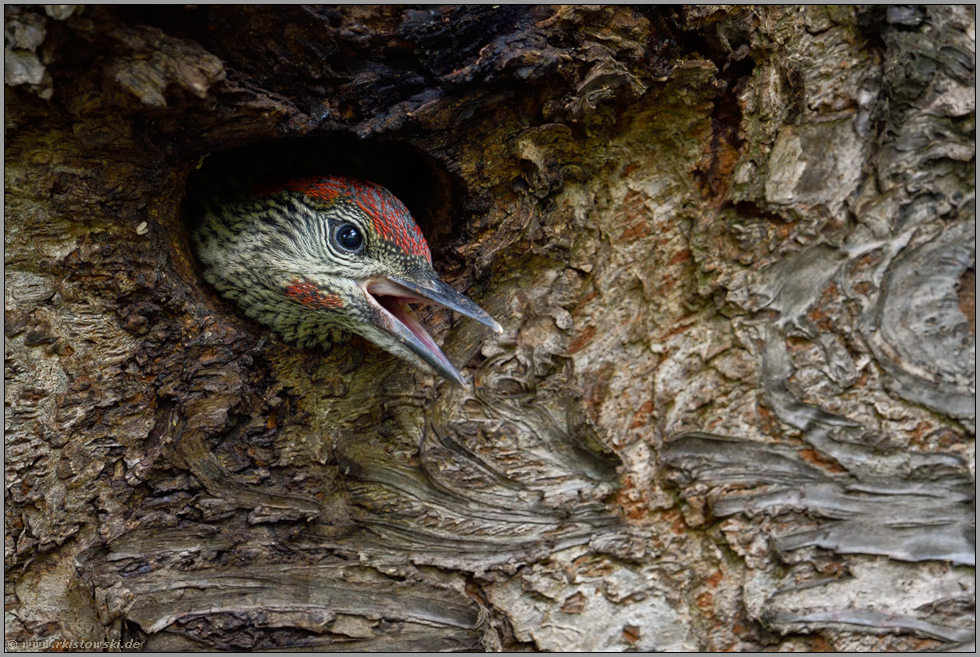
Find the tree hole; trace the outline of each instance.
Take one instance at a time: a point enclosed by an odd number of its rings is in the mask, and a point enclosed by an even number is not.
[[[365,141],[348,134],[314,138],[286,139],[248,145],[212,154],[206,157],[188,179],[186,216],[191,228],[201,217],[201,199],[228,194],[246,194],[256,187],[313,175],[341,175],[374,182],[387,188],[406,205],[426,237],[434,256],[454,232],[451,184],[449,177],[435,162],[404,142]]]

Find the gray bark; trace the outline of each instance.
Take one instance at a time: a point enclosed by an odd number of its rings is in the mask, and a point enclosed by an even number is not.
[[[972,6],[631,8],[627,7],[142,7],[6,7],[5,328],[5,627],[7,640],[139,641],[142,649],[298,648],[332,650],[911,650],[971,647],[975,631],[975,11]],[[201,279],[187,240],[195,194],[213,177],[262,177],[316,167],[385,183],[408,204],[430,239],[437,270],[505,325],[502,337],[438,312],[425,320],[452,360],[474,377],[474,386],[453,388],[358,340],[325,353],[285,344],[216,296]]]

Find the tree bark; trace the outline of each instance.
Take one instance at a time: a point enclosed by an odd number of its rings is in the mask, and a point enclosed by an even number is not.
[[[943,650],[972,645],[975,625],[975,11],[972,6],[814,7],[137,7],[7,6],[6,13],[5,324],[5,611],[8,648],[32,641],[130,642],[145,650],[284,648],[374,650]],[[353,174],[389,186],[410,208],[430,240],[437,270],[505,325],[500,338],[467,320],[436,312],[423,320],[474,385],[452,387],[358,340],[326,353],[286,344],[217,297],[202,280],[188,241],[196,201],[218,181],[312,172]]]

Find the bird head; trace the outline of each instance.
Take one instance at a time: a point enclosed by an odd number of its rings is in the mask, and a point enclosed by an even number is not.
[[[387,188],[346,177],[320,177],[301,179],[257,190],[252,196],[229,203],[212,204],[194,236],[200,258],[205,267],[205,278],[249,315],[303,346],[329,345],[337,339],[337,332],[357,333],[387,351],[425,369],[429,368],[460,385],[464,379],[418,320],[411,304],[430,304],[459,312],[501,333],[501,326],[476,304],[439,279],[432,266],[429,246],[408,210]]]

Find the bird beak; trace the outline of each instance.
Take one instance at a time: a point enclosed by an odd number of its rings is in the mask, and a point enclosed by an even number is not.
[[[410,303],[429,303],[452,310],[483,323],[499,334],[504,330],[492,317],[472,301],[442,281],[432,272],[412,279],[393,277],[366,280],[361,285],[370,304],[379,310],[379,327],[396,339],[398,345],[406,349],[419,358],[441,375],[461,385],[466,385],[462,375],[447,358],[421,324],[411,308]]]

